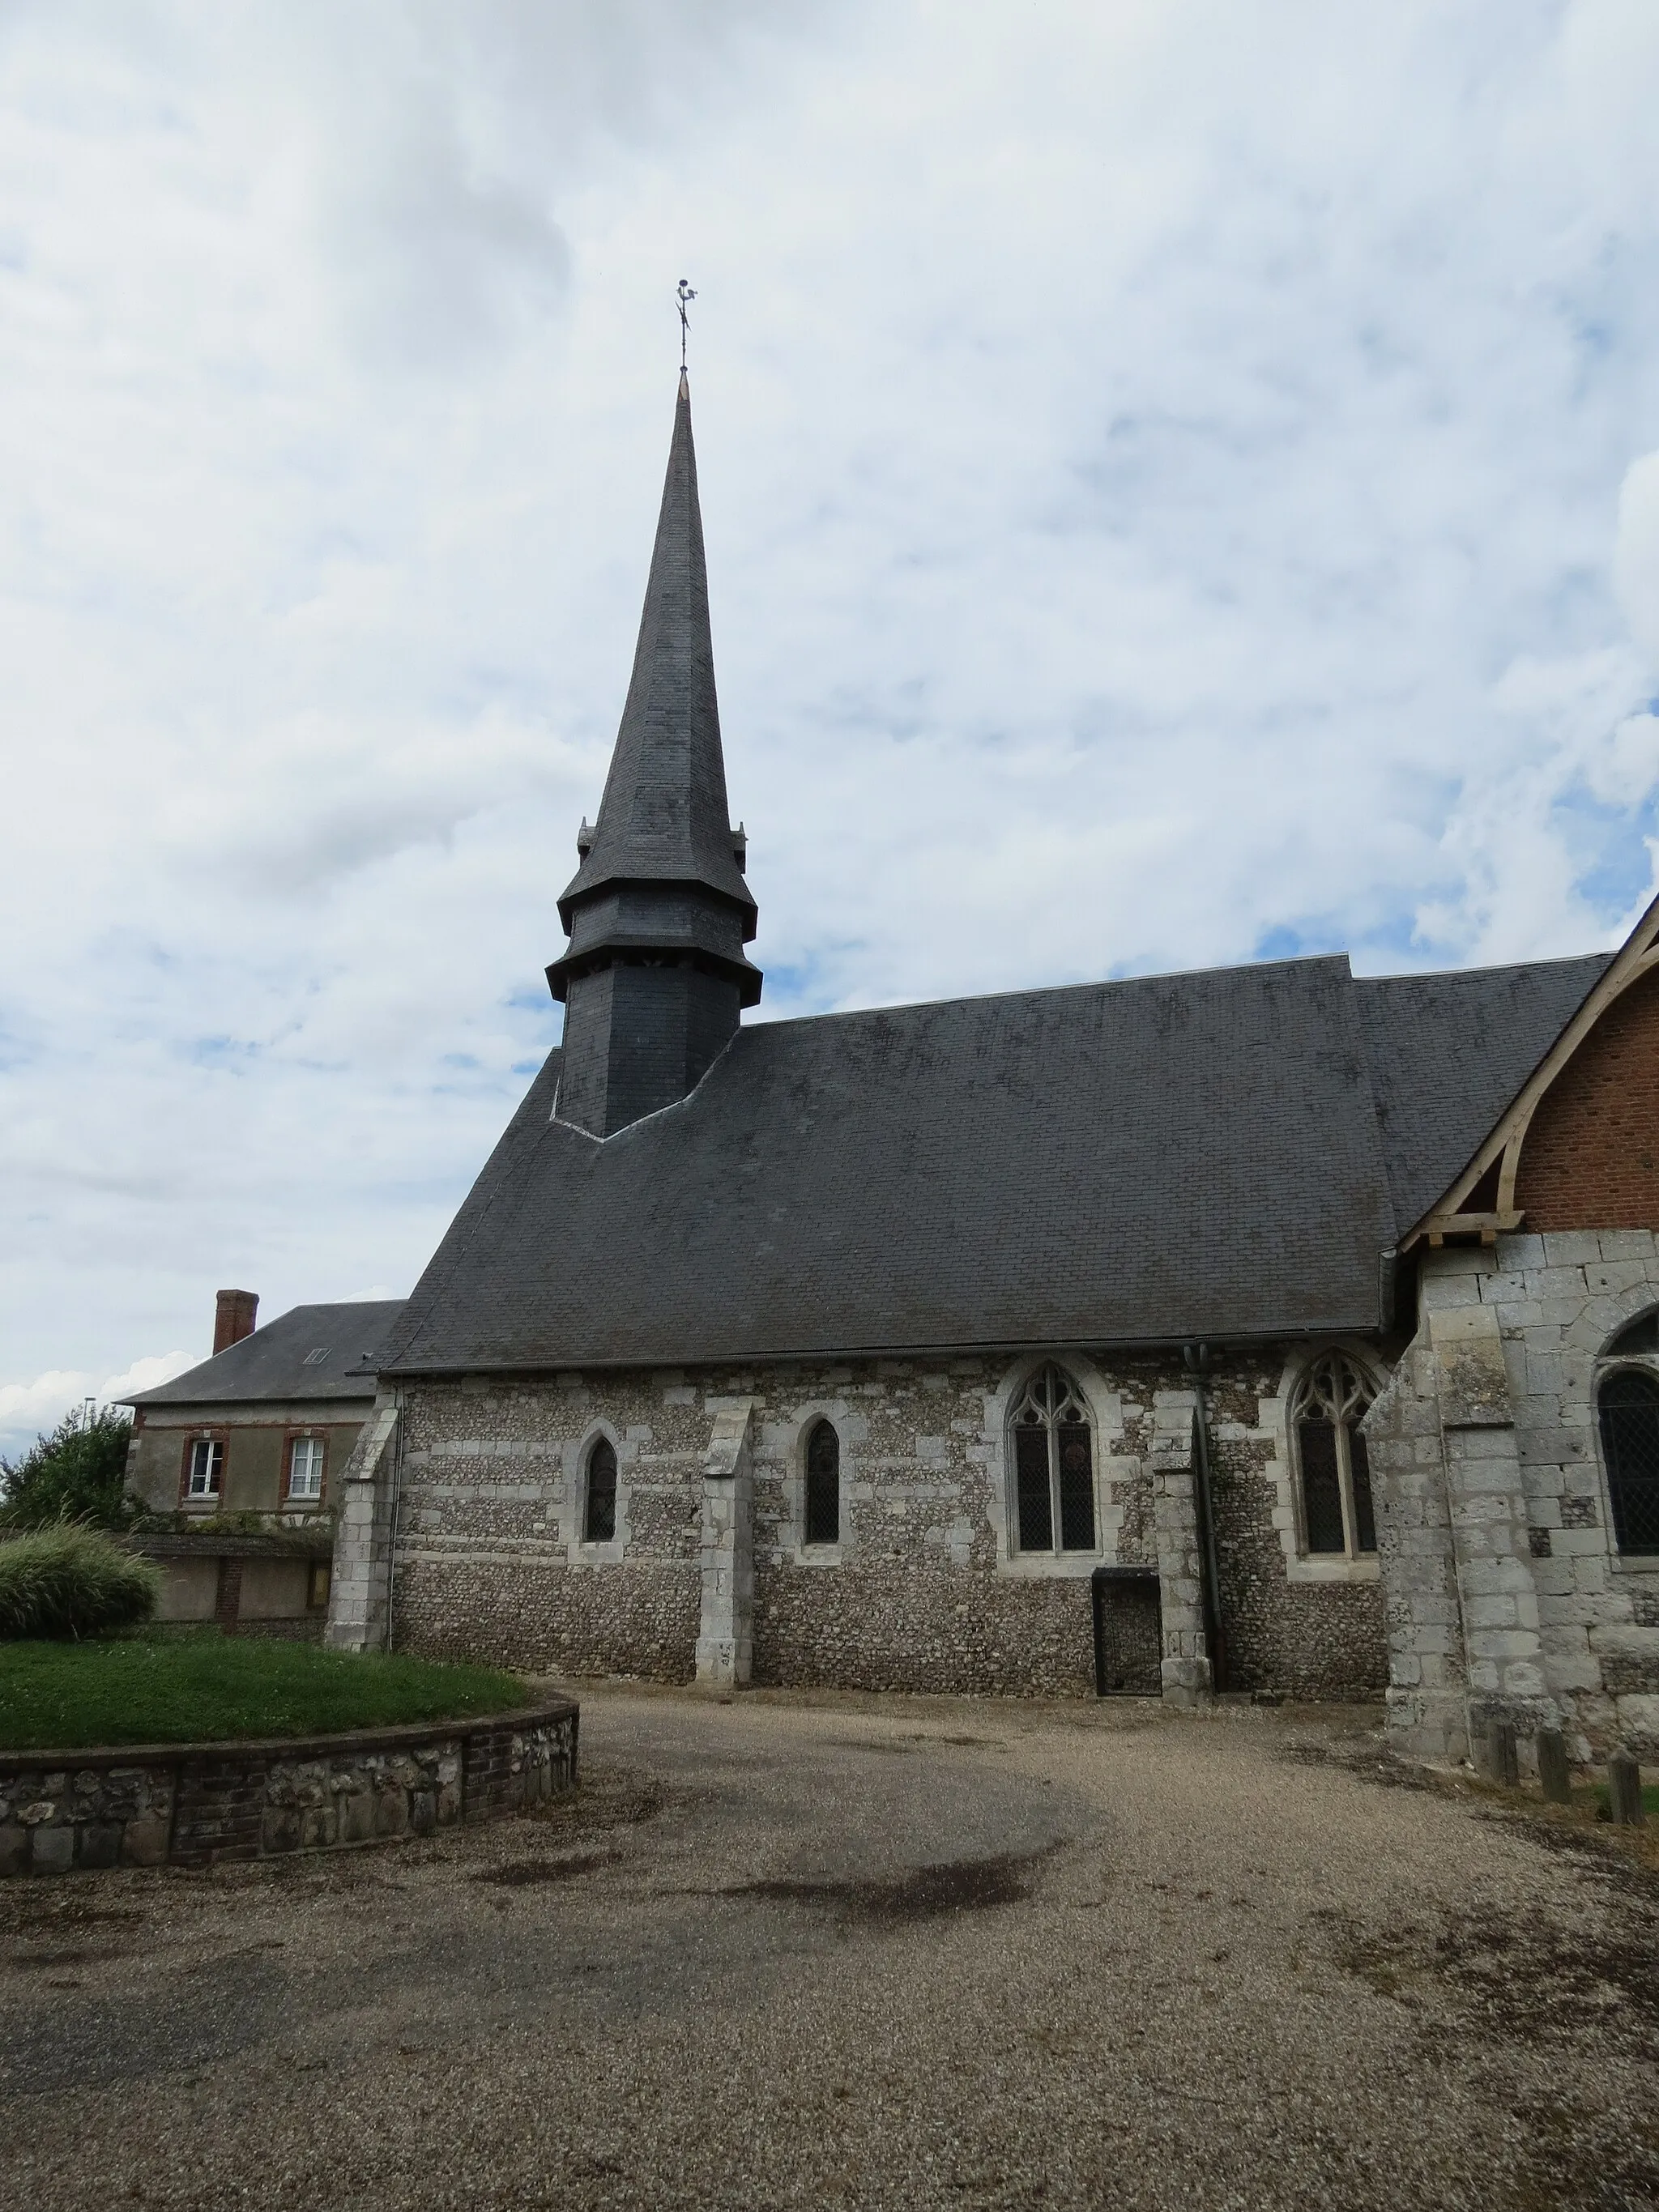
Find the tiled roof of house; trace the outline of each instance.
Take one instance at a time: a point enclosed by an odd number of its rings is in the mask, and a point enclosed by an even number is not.
[[[373,1400],[374,1390],[373,1364],[404,1304],[401,1300],[307,1304],[295,1307],[185,1374],[125,1401],[139,1407],[294,1400]]]

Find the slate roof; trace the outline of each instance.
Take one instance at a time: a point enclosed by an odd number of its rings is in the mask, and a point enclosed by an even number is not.
[[[1460,974],[1355,981],[1345,955],[817,1018],[744,1029],[690,1098],[600,1143],[552,1118],[560,1056],[544,1066],[380,1354],[382,1372],[725,1362],[771,1357],[1057,1344],[1125,1346],[1379,1329],[1381,1257],[1455,1177],[1608,963],[1600,956]]]
[[[682,375],[665,484],[631,679],[591,847],[559,902],[562,922],[570,931],[575,900],[612,882],[699,883],[736,902],[744,913],[746,935],[753,935],[756,908],[734,854],[722,753],[688,384]]]
[[[297,1306],[185,1374],[124,1401],[140,1408],[295,1400],[373,1401],[374,1368],[362,1363],[377,1358],[391,1328],[403,1311],[404,1301],[360,1301]]]
[[[1516,966],[1357,981],[1354,986],[1366,1029],[1392,1198],[1402,1232],[1414,1225],[1456,1178],[1613,958],[1609,952]]]

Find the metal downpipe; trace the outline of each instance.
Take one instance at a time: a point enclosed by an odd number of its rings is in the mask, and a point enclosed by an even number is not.
[[[1195,1394],[1193,1430],[1194,1489],[1203,1576],[1203,1607],[1212,1673],[1212,1691],[1219,1693],[1228,1686],[1227,1647],[1221,1613],[1218,1551],[1216,1534],[1206,1384],[1210,1362],[1210,1348],[1206,1342],[1184,1346],[1182,1361],[1194,1382]]]

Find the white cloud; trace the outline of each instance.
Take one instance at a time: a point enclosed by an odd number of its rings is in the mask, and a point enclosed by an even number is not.
[[[198,1363],[199,1356],[176,1351],[167,1354],[144,1357],[132,1362],[123,1373],[106,1378],[96,1395],[101,1404],[123,1404],[133,1395],[161,1386]]]
[[[1633,635],[1646,658],[1650,672],[1659,678],[1659,451],[1642,456],[1627,469],[1620,489],[1614,570],[1620,600]]]
[[[123,1372],[96,1384],[92,1374],[80,1370],[48,1370],[26,1383],[0,1384],[0,1456],[12,1457],[27,1449],[39,1434],[51,1431],[70,1411],[90,1399],[99,1406],[120,1406],[131,1393],[157,1387],[197,1364],[196,1356],[174,1352],[137,1358]]]
[[[90,1395],[90,1376],[77,1370],[51,1370],[38,1376],[31,1382],[0,1386],[0,1433],[27,1432],[32,1437],[37,1429],[53,1427],[69,1408]]]
[[[625,682],[672,403],[674,278],[692,277],[697,421],[732,805],[748,823],[769,1013],[1350,944],[1365,967],[1528,956],[1605,942],[1652,877],[1659,519],[1650,367],[1659,337],[1659,33],[1635,0],[1405,0],[1388,9],[1037,0],[1030,6],[578,0],[210,11],[153,0],[114,13],[55,1],[0,13],[0,631],[9,784],[0,832],[0,932],[27,952],[0,980],[0,1340],[8,1372],[96,1376],[143,1343],[208,1343],[215,1287],[251,1284],[268,1316],[371,1279],[411,1284],[557,1024],[543,981],[578,819],[594,807]]]

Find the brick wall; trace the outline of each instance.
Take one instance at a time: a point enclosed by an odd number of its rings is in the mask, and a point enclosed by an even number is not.
[[[1540,1103],[1523,1144],[1516,1188],[1516,1204],[1524,1210],[1526,1229],[1534,1232],[1600,1229],[1659,1229],[1659,969],[1638,979],[1607,1010]]]

